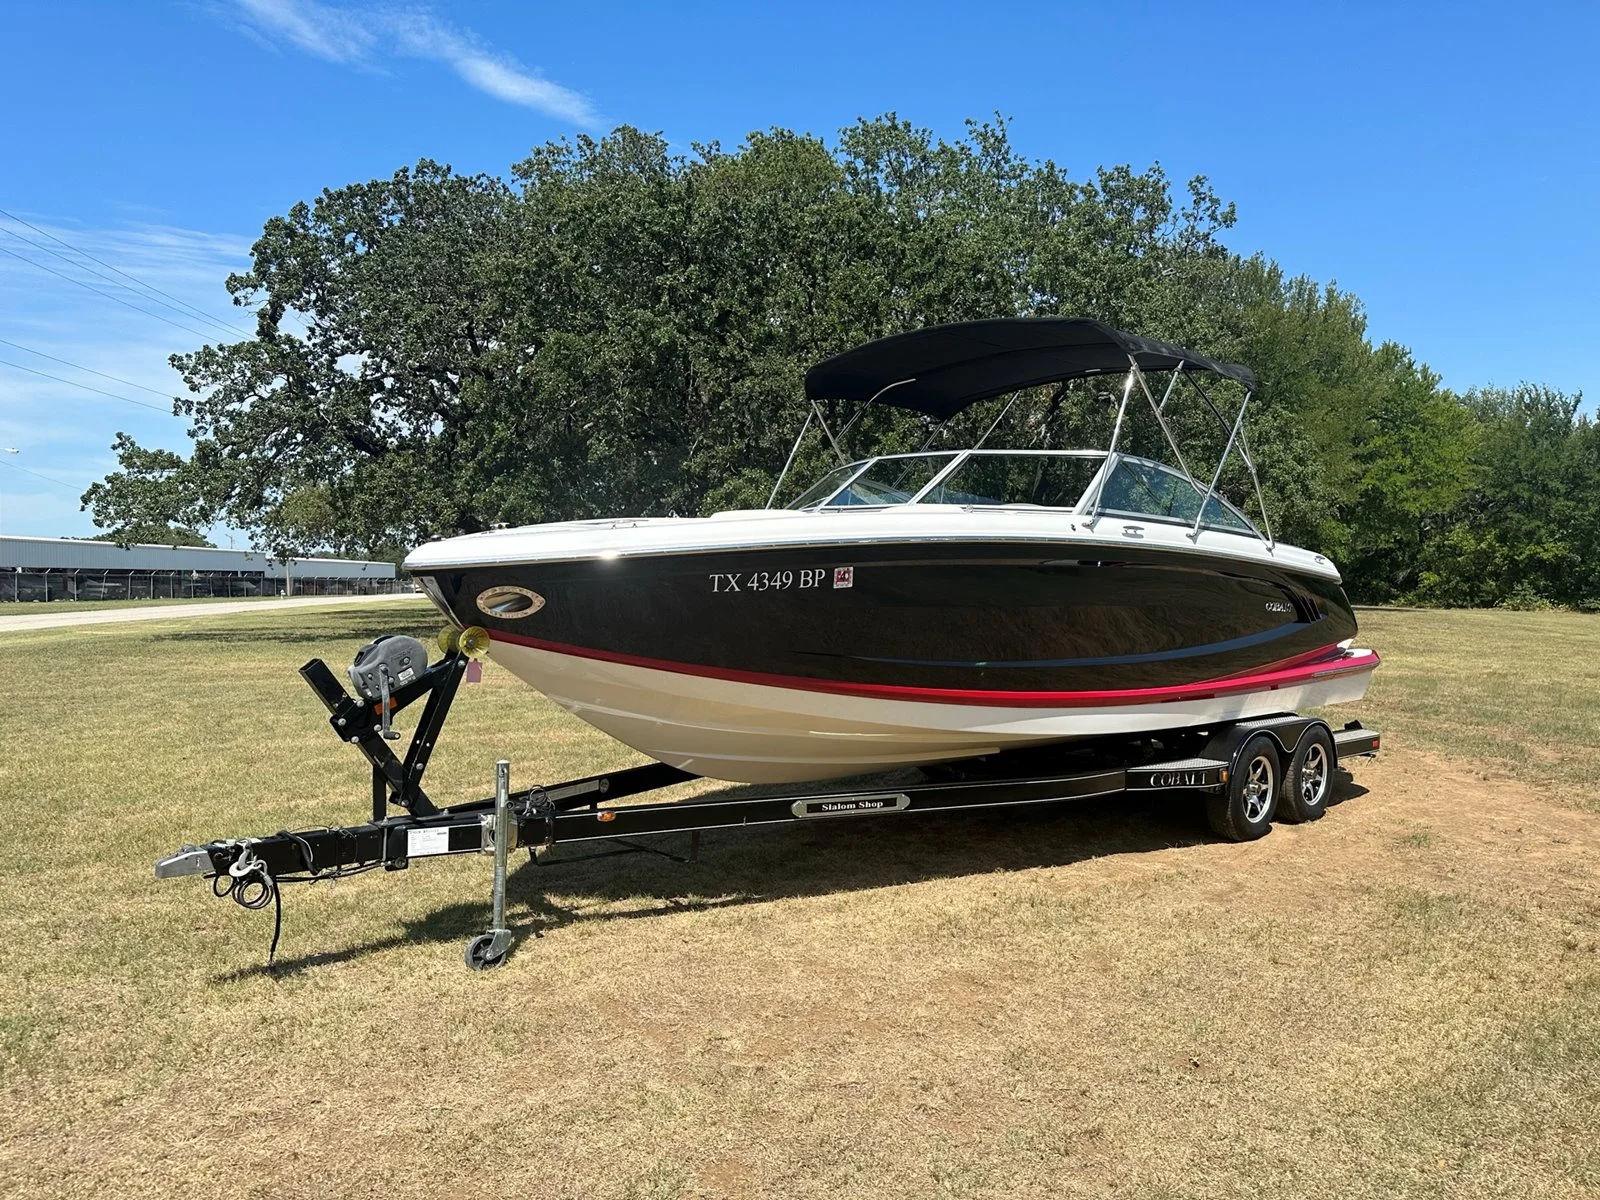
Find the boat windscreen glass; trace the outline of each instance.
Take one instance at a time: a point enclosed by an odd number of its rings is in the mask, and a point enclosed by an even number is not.
[[[830,471],[793,501],[786,506],[791,509],[802,509],[816,505],[829,498],[835,492],[854,474],[862,468],[863,463],[859,461],[838,467]]]
[[[889,457],[876,460],[836,496],[827,502],[826,507],[869,506],[888,506],[906,504],[956,457],[950,453]]]
[[[1101,465],[1101,456],[1068,456],[1048,454],[1005,454],[985,453],[972,455],[925,495],[920,503],[977,506],[1026,505],[1055,508],[1074,508]]]
[[[1099,504],[1102,509],[1114,513],[1149,516],[1193,524],[1203,496],[1189,480],[1179,473],[1152,463],[1121,459],[1106,484]],[[1202,525],[1237,532],[1255,534],[1254,527],[1236,510],[1219,497],[1213,496],[1207,504]]]

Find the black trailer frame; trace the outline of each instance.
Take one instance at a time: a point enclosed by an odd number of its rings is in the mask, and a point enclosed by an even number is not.
[[[601,854],[650,852],[687,862],[696,858],[702,830],[1014,806],[1155,790],[1186,790],[1205,794],[1213,829],[1232,841],[1263,835],[1281,805],[1290,820],[1320,817],[1339,761],[1378,753],[1381,735],[1354,722],[1335,732],[1320,718],[1289,713],[1149,736],[1098,739],[926,768],[927,781],[785,794],[621,804],[614,803],[699,777],[662,763],[626,768],[556,784],[511,790],[509,761],[497,762],[495,796],[441,808],[422,790],[423,777],[470,659],[457,647],[376,704],[351,696],[320,658],[306,663],[299,672],[326,706],[333,733],[360,750],[371,766],[371,819],[363,824],[222,840],[186,846],[155,864],[156,878],[201,875],[211,879],[213,892],[254,910],[274,905],[275,923],[269,964],[281,935],[282,885],[337,878],[376,869],[405,870],[416,859],[482,852],[494,855],[491,926],[466,944],[466,962],[476,970],[503,963],[513,942],[504,916],[508,853],[519,846],[536,855],[564,843],[608,841],[617,845]],[[390,747],[392,714],[425,697],[427,703],[402,760]],[[687,832],[693,836],[686,859],[630,839]]]

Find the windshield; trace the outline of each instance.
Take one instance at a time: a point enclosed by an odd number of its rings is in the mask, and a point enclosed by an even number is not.
[[[928,483],[954,459],[954,453],[893,457],[876,460],[828,503],[828,507],[849,506],[885,506],[909,503]]]
[[[825,504],[825,507],[894,506],[907,503],[956,457],[954,451],[936,454],[891,456],[837,468],[787,506],[793,510]]]
[[[1080,455],[983,453],[972,455],[924,496],[922,503],[974,506],[1023,505],[1074,509],[1099,468],[1102,455]]]
[[[1182,474],[1154,463],[1124,458],[1118,461],[1103,490],[1100,507],[1112,513],[1147,516],[1193,524],[1199,511],[1203,494]],[[1255,533],[1254,527],[1235,509],[1216,495],[1206,503],[1204,525],[1236,532]]]
[[[791,509],[803,509],[817,504],[833,495],[849,478],[863,467],[864,462],[855,462],[834,469],[824,476],[793,501],[786,506]]]
[[[1015,451],[973,451],[902,455],[866,460],[835,468],[788,506],[792,509],[816,508],[889,507],[913,503],[985,507],[1023,506],[1067,510],[1078,509],[1106,457],[1101,452]],[[1204,493],[1181,472],[1151,461],[1119,456],[1098,498],[1098,510],[1193,524]],[[1254,534],[1251,523],[1217,495],[1207,503],[1202,526]]]
[[[917,503],[971,506],[1028,506],[1075,509],[1105,456],[1099,452],[984,452],[943,452],[888,456],[836,467],[786,507],[793,509],[815,508],[886,507]]]

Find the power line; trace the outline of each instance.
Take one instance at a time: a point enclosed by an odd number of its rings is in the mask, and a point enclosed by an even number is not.
[[[137,284],[144,289],[173,303],[165,306],[170,308],[176,305],[175,311],[184,312],[204,320],[213,325],[249,336],[250,332],[242,327],[215,318],[198,308],[89,253],[42,228],[38,227],[0,207],[0,214],[29,229]],[[6,232],[82,268],[82,264],[12,231]],[[102,278],[107,278],[98,272],[92,272]]]
[[[99,376],[112,381],[169,399],[171,399],[170,393],[165,392],[60,358],[8,340],[0,338],[0,343],[72,368]]]
[[[37,268],[112,300],[129,308],[202,338],[211,339],[214,335],[176,321],[135,304],[128,300],[94,286],[27,257],[0,245],[0,253],[8,254]]]
[[[12,462],[5,458],[0,458],[0,463],[38,478],[58,485],[74,491],[80,491],[79,487]]]
[[[136,290],[106,274],[50,247],[0,225],[0,231],[33,247],[41,250],[123,291],[131,291],[140,300],[154,303],[177,313],[187,319],[197,318],[215,326],[227,334],[244,333],[242,329],[219,322],[201,312],[191,313],[176,305]]]
[[[0,365],[9,366],[47,379],[128,403],[164,413],[169,416],[176,415],[169,409],[140,400],[112,393],[75,381],[56,376],[0,358]]]

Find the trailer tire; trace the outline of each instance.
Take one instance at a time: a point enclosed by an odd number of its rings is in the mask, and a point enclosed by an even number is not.
[[[1306,730],[1284,774],[1279,807],[1280,818],[1289,824],[1319,820],[1325,813],[1332,793],[1336,756],[1332,738],[1325,728],[1315,725]]]
[[[1266,734],[1257,734],[1249,739],[1234,758],[1228,785],[1219,791],[1207,795],[1207,814],[1211,827],[1218,835],[1230,841],[1241,842],[1259,838],[1268,831],[1278,806],[1281,772],[1279,755],[1274,740]]]

